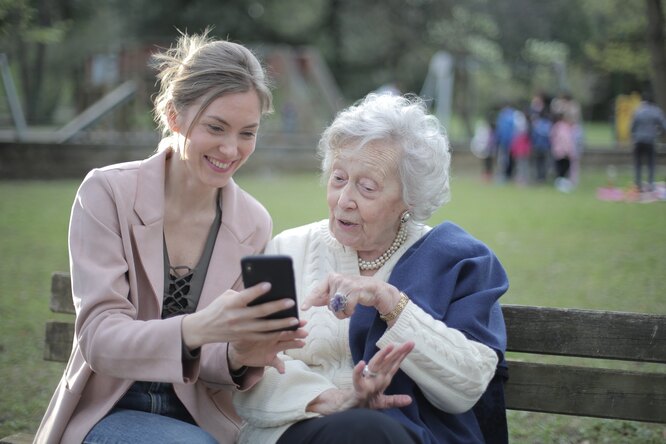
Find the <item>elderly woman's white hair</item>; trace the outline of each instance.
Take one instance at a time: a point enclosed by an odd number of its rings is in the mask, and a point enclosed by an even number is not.
[[[387,146],[394,146],[401,150],[398,169],[402,186],[402,197],[411,212],[414,221],[421,222],[425,221],[450,198],[449,178],[450,156],[448,139],[437,118],[429,114],[423,101],[417,96],[402,96],[370,94],[358,103],[340,112],[332,123],[324,132],[319,142],[318,150],[322,160],[321,168],[325,179],[330,176],[331,168],[336,152],[342,149],[353,148],[361,148],[374,141],[385,141]]]

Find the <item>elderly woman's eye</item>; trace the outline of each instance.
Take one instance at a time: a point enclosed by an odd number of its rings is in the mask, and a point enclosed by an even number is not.
[[[376,187],[374,183],[367,181],[361,181],[363,182],[359,182],[359,186],[362,190],[367,192],[371,192],[375,191],[377,187]]]

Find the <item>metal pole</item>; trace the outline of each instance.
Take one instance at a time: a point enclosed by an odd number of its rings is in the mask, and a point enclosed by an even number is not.
[[[23,140],[27,127],[27,126],[18,96],[15,88],[9,66],[8,60],[6,54],[0,52],[0,68],[3,80],[4,87],[7,97],[10,109],[14,122],[16,130],[16,135],[18,140]]]

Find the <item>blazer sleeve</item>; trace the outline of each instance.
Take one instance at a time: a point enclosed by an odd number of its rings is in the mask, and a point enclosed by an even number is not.
[[[131,239],[125,213],[118,202],[123,202],[130,197],[117,194],[121,188],[114,188],[108,179],[110,172],[97,170],[90,173],[79,188],[72,210],[69,233],[70,264],[73,296],[76,311],[75,334],[83,357],[95,372],[118,378],[178,383],[190,382],[197,378],[198,365],[188,366],[187,372],[183,367],[180,316],[164,320],[160,319],[144,321],[137,320],[137,307],[130,302],[130,278],[128,257],[131,257]]]

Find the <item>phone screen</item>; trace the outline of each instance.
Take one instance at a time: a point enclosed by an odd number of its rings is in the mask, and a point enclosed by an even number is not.
[[[271,301],[287,298],[292,298],[296,303],[296,296],[293,266],[291,257],[284,255],[259,255],[255,256],[246,256],[241,259],[241,264],[243,281],[246,288],[253,286],[261,282],[271,282],[271,290],[267,293],[260,296],[248,304],[251,306],[260,304]],[[292,307],[272,314],[266,317],[266,319],[276,319],[288,317],[294,317],[298,318],[298,309],[296,304]],[[296,325],[288,329],[297,329]]]

